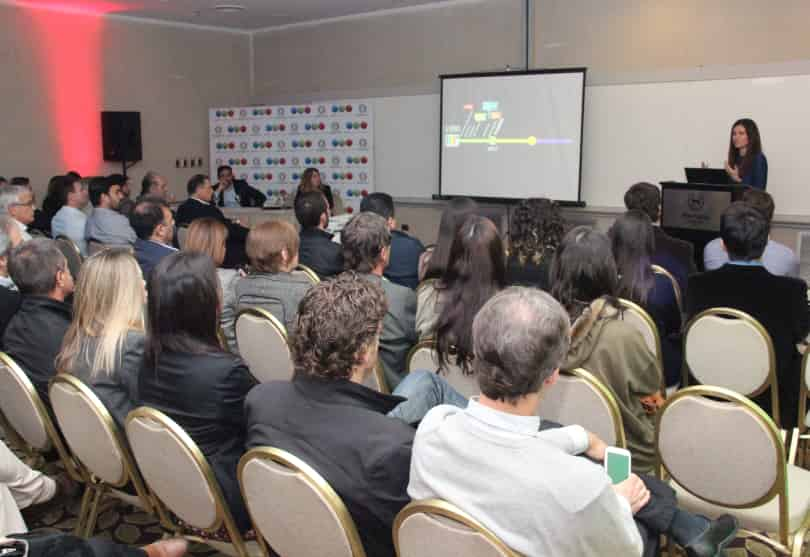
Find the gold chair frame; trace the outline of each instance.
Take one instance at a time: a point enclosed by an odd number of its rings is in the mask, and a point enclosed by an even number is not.
[[[679,309],[680,315],[684,315],[683,298],[680,286],[677,280],[672,273],[663,267],[655,264],[652,264],[651,268],[654,274],[662,275],[669,279],[669,280],[672,285],[677,305]]]
[[[228,533],[231,543],[239,557],[251,557],[247,544],[239,531],[216,478],[206,458],[198,446],[178,424],[159,410],[144,406],[131,410],[126,419],[127,428],[136,420],[140,420],[155,423],[170,434],[183,448],[191,457],[202,473],[214,501],[217,516],[212,526],[199,529],[206,532],[215,533],[224,525]],[[166,513],[166,520],[175,536],[206,544],[219,541],[184,533],[183,528]],[[150,492],[163,508],[171,510],[155,491],[150,488]]]
[[[314,270],[307,266],[299,263],[294,271],[302,273],[313,285],[315,285],[321,282],[320,278]]]
[[[521,555],[510,548],[491,531],[471,516],[454,505],[446,501],[438,499],[424,499],[410,502],[396,516],[393,527],[393,536],[397,557],[402,557],[399,538],[399,531],[403,524],[410,516],[421,513],[431,515],[440,516],[457,522],[485,538],[508,557],[521,557]]]
[[[89,485],[89,479],[86,472],[69,451],[65,444],[60,432],[56,427],[47,408],[29,378],[16,362],[4,352],[0,352],[0,365],[6,366],[16,377],[27,393],[44,425],[50,444],[56,451],[68,476],[75,481]],[[30,456],[39,453],[26,443],[24,439],[16,430],[6,414],[4,418],[14,439],[24,444],[18,448]]]
[[[808,388],[808,384],[810,368],[810,347],[804,353],[801,363],[800,394],[797,425],[798,433],[801,434],[803,439],[808,427],[805,423],[807,411],[807,401],[810,396],[810,388]]]
[[[623,425],[623,420],[621,416],[621,412],[615,397],[611,390],[599,379],[593,374],[582,368],[576,368],[559,372],[562,374],[573,376],[581,380],[596,390],[601,396],[610,413],[613,423],[616,446],[623,448],[627,447],[626,437]],[[572,425],[570,424],[561,424],[564,425]]]
[[[783,437],[774,421],[761,408],[746,397],[732,390],[721,387],[700,385],[681,389],[670,398],[658,412],[655,433],[655,453],[656,463],[655,470],[660,474],[664,472],[690,494],[713,505],[729,508],[753,508],[764,504],[779,496],[778,504],[779,512],[779,542],[758,533],[741,528],[740,530],[759,541],[793,557],[800,557],[806,534],[810,524],[810,512],[808,512],[797,530],[791,544],[789,528],[789,515],[787,475],[787,460]],[[767,493],[755,501],[737,505],[730,505],[717,502],[693,492],[683,485],[667,466],[661,456],[659,448],[660,422],[670,405],[674,404],[682,398],[691,396],[708,397],[741,406],[754,416],[763,428],[767,430],[775,448],[777,474],[773,484]]]
[[[420,340],[410,349],[406,358],[406,371],[408,372],[412,371],[411,365],[411,361],[415,355],[419,350],[427,348],[435,350],[435,339],[432,337],[427,337]]]
[[[287,468],[294,472],[327,501],[338,520],[349,542],[353,557],[367,557],[355,523],[345,504],[340,497],[323,477],[304,461],[288,452],[274,447],[264,446],[251,449],[240,459],[238,466],[238,476],[240,488],[249,513],[254,530],[257,534],[257,540],[266,557],[271,555],[264,536],[253,517],[253,513],[243,481],[244,468],[253,460],[271,461]]]
[[[76,529],[76,536],[90,537],[95,530],[100,505],[107,494],[117,495],[114,490],[122,488],[131,483],[145,511],[158,517],[163,527],[170,527],[171,523],[164,514],[163,510],[147,489],[125,438],[106,407],[89,387],[76,377],[68,374],[58,374],[50,380],[49,393],[58,385],[65,385],[74,390],[88,402],[93,411],[100,419],[111,435],[123,462],[122,478],[117,482],[110,485],[96,476],[90,470],[74,453],[74,458],[82,465],[88,476],[87,488],[84,494]],[[70,440],[66,438],[66,442],[70,447]]]
[[[79,257],[80,261],[84,261],[84,256],[82,255],[80,250],[77,244],[69,237],[63,234],[61,234],[54,237],[55,241],[64,243],[66,245],[70,246],[75,252],[78,257]]]
[[[682,383],[682,388],[689,385],[690,370],[686,357],[686,349],[689,331],[695,323],[703,317],[712,316],[739,319],[753,326],[765,340],[768,352],[769,370],[766,378],[761,385],[751,392],[743,395],[749,398],[753,398],[764,392],[769,387],[771,391],[771,398],[772,418],[778,428],[781,428],[778,382],[776,371],[776,361],[774,345],[771,336],[762,324],[751,315],[738,309],[726,307],[714,307],[701,312],[691,319],[684,330],[683,341],[683,349],[684,359]]]
[[[664,372],[664,368],[662,346],[660,336],[657,325],[649,313],[642,307],[638,304],[630,300],[623,298],[619,298],[620,311],[629,311],[635,314],[642,319],[653,332],[653,338],[655,350],[655,357],[658,363],[658,369],[660,376],[661,392],[661,396],[666,398],[666,380]]]

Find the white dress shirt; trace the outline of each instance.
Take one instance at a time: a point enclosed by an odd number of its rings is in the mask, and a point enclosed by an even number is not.
[[[54,216],[51,222],[51,231],[54,238],[58,236],[63,235],[71,239],[76,244],[83,255],[87,254],[87,245],[85,237],[85,230],[87,219],[85,212],[77,208],[64,205],[59,210]]]
[[[444,405],[433,408],[422,421],[414,438],[408,492],[412,499],[439,498],[454,504],[478,520],[512,549],[528,556],[601,556],[608,555],[641,556],[643,544],[628,502],[614,491],[607,475],[601,466],[577,455],[588,448],[587,432],[578,425],[539,432],[540,419],[535,416],[518,416],[497,411],[471,399],[466,410]]]

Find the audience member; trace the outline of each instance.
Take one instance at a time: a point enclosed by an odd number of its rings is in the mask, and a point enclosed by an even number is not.
[[[236,312],[252,307],[263,308],[276,317],[290,332],[293,328],[297,317],[299,303],[312,284],[304,274],[292,274],[298,263],[299,237],[294,225],[284,221],[270,221],[261,223],[250,231],[247,238],[246,249],[250,264],[250,273],[235,282],[235,300]]]
[[[535,287],[548,291],[550,286],[548,276],[552,258],[564,234],[564,222],[557,203],[545,198],[531,198],[520,202],[512,212],[509,227],[510,247],[506,270],[506,283],[510,285],[519,285]]]
[[[176,221],[182,226],[189,226],[194,220],[202,218],[212,218],[223,223],[228,228],[228,240],[224,263],[225,267],[234,268],[244,264],[246,260],[244,244],[249,230],[238,223],[227,218],[222,212],[212,201],[214,192],[208,177],[201,174],[192,176],[186,187],[190,197],[177,208]]]
[[[616,219],[608,234],[612,244],[612,251],[616,264],[619,277],[617,295],[638,304],[650,314],[656,324],[661,342],[666,382],[668,386],[678,385],[681,378],[682,355],[681,316],[673,284],[666,276],[653,273],[651,265],[652,255],[655,250],[653,227],[647,214],[637,210],[631,210]]]
[[[20,306],[21,296],[17,287],[9,276],[8,265],[10,251],[22,242],[18,227],[10,221],[9,217],[0,215],[0,350],[3,350],[2,337],[9,322]]]
[[[126,249],[112,248],[100,252],[85,261],[75,290],[73,320],[64,337],[61,350],[56,359],[55,365],[57,373],[66,373],[76,376],[95,391],[123,432],[126,416],[138,403],[138,377],[144,350],[144,306],[146,299],[142,275],[133,256]]]
[[[184,249],[183,251],[203,253],[211,258],[215,267],[222,297],[219,315],[219,326],[227,342],[227,348],[237,354],[234,325],[235,317],[235,285],[241,273],[237,270],[222,267],[226,252],[226,246],[228,235],[228,230],[222,222],[208,217],[194,220],[189,227]]]
[[[328,203],[329,213],[331,214],[335,207],[334,200],[331,187],[322,182],[320,173],[318,169],[313,167],[309,167],[302,173],[300,182],[297,188],[295,196],[295,203],[302,193],[317,192],[322,193]]]
[[[434,336],[440,370],[452,365],[459,366],[466,374],[471,373],[472,346],[472,325],[474,316],[489,298],[505,286],[505,255],[502,241],[494,224],[489,219],[476,215],[470,215],[457,233],[452,245],[446,271],[433,287],[426,287],[422,289],[433,292],[420,297],[420,301],[424,300],[417,313],[417,330],[421,336]]]
[[[86,221],[85,236],[89,243],[94,241],[109,246],[131,246],[136,241],[137,237],[127,218],[117,211],[123,198],[120,175],[113,175],[107,178],[100,177],[92,179],[89,186],[89,197],[94,209]]]
[[[797,255],[788,247],[769,238],[761,258],[763,266],[773,275],[799,277],[799,261]],[[742,202],[761,212],[766,221],[769,234],[775,208],[772,196],[763,190],[749,188],[743,193]],[[718,237],[707,244],[704,250],[704,266],[707,271],[718,269],[730,261],[728,252],[723,245],[722,238]]]
[[[298,193],[295,200],[295,214],[300,226],[300,241],[299,256],[300,262],[313,270],[322,279],[341,273],[344,267],[342,254],[340,245],[332,241],[333,235],[326,231],[329,220],[329,210],[324,195],[316,191]]]
[[[552,295],[566,308],[573,323],[571,345],[561,368],[568,370],[581,367],[596,375],[613,393],[619,406],[627,439],[627,445],[633,456],[632,463],[635,472],[650,472],[654,464],[654,442],[655,414],[662,401],[662,375],[657,358],[648,349],[639,331],[621,318],[616,296],[618,285],[616,264],[611,251],[610,241],[605,234],[586,226],[579,226],[568,232],[558,248],[552,264],[551,273]]]
[[[770,335],[775,349],[782,428],[795,428],[798,410],[798,389],[800,378],[800,357],[795,347],[798,342],[802,341],[810,328],[806,283],[799,279],[771,274],[764,266],[761,259],[768,243],[768,222],[762,212],[744,202],[734,202],[724,213],[721,219],[721,236],[723,245],[729,256],[729,262],[720,268],[690,277],[690,289],[687,298],[687,313],[690,318],[711,307],[729,307],[744,311],[759,321]],[[767,412],[771,411],[769,391],[755,399]]]
[[[493,296],[476,315],[473,326],[474,366],[482,394],[464,409],[442,405],[427,413],[414,438],[408,493],[414,499],[439,498],[457,505],[495,533],[506,545],[524,555],[642,555],[656,555],[659,534],[666,533],[691,556],[720,556],[723,547],[732,540],[737,529],[736,520],[727,514],[712,524],[705,518],[677,509],[673,490],[667,484],[651,477],[634,476],[614,486],[600,463],[604,460],[606,445],[602,440],[577,425],[565,427],[537,418],[537,410],[544,397],[554,396],[553,389],[569,345],[570,325],[565,310],[547,294],[535,289],[514,287]]]
[[[144,365],[139,377],[139,392],[141,403],[165,413],[179,424],[199,447],[210,464],[238,527],[244,532],[250,528],[250,522],[241,496],[236,474],[238,461],[245,449],[246,426],[243,400],[255,382],[242,360],[220,347],[217,332],[220,297],[215,266],[209,255],[180,251],[162,259],[149,278],[147,333]]]
[[[393,199],[389,194],[377,192],[364,197],[360,206],[360,210],[375,213],[386,219],[391,235],[391,254],[389,264],[383,275],[392,282],[415,290],[419,283],[418,270],[420,258],[425,249],[421,241],[403,231],[398,230]]]
[[[20,553],[9,553],[10,557],[17,555],[28,557],[180,557],[186,555],[188,543],[185,539],[179,538],[164,539],[140,548],[133,547],[117,543],[101,537],[89,538],[82,538],[64,533],[36,532],[31,534],[12,534],[5,540],[0,540],[0,552],[14,550],[20,551]]]
[[[661,194],[658,186],[650,183],[642,182],[629,187],[623,199],[627,210],[639,210],[647,214],[654,225],[653,229],[655,240],[655,251],[652,258],[652,263],[661,266],[674,275],[684,295],[687,291],[688,276],[697,271],[694,255],[694,248],[691,243],[674,238],[665,232],[660,226]]]
[[[50,222],[58,211],[64,204],[64,188],[63,184],[66,176],[57,175],[50,178],[47,189],[46,196],[43,200],[42,209],[46,219]]]
[[[62,203],[51,222],[52,237],[64,236],[72,240],[83,255],[87,255],[87,243],[85,235],[87,224],[87,216],[84,209],[87,205],[89,198],[88,190],[79,179],[72,179],[66,176],[60,180],[61,193],[59,197]]]
[[[213,186],[216,197],[216,204],[221,207],[226,207],[230,208],[239,207],[261,207],[266,200],[266,196],[258,190],[252,187],[244,179],[235,179],[232,168],[228,165],[218,166],[217,173],[218,183]]]
[[[28,225],[30,229],[36,231],[41,235],[50,235],[50,220],[41,209],[36,208],[36,195],[31,184],[30,178],[19,176],[11,179],[11,185],[18,185],[26,188],[32,193],[32,201],[34,208],[34,217],[31,223]]]
[[[120,184],[121,199],[116,210],[128,219],[135,205],[135,201],[131,198],[131,178],[120,174],[114,174],[108,177],[108,180]]]
[[[474,201],[468,198],[454,198],[447,203],[442,213],[436,246],[428,249],[420,256],[419,269],[419,280],[438,279],[444,274],[448,264],[451,247],[458,231],[468,216],[475,213],[479,207]]]
[[[2,187],[8,185],[8,181],[5,177],[1,176],[0,177],[0,187]]]
[[[408,353],[417,340],[415,328],[416,296],[412,290],[384,279],[383,274],[390,258],[391,236],[386,221],[375,213],[362,212],[352,218],[346,225],[341,233],[343,256],[346,269],[356,271],[364,279],[380,286],[386,294],[387,308],[380,337],[380,357],[388,384],[392,389],[399,384],[406,372],[406,361]]]
[[[377,363],[380,330],[386,313],[386,296],[380,286],[348,272],[312,287],[302,300],[291,347],[295,372],[292,381],[276,381],[259,385],[249,393],[245,407],[248,425],[247,448],[269,445],[291,452],[315,469],[341,497],[358,528],[366,554],[370,557],[393,557],[392,527],[395,516],[409,501],[406,490],[414,429],[407,424],[419,421],[431,406],[443,403],[466,405],[466,400],[451,389],[437,374],[424,371],[410,373],[390,396],[363,386]]]
[[[22,295],[22,301],[19,309],[10,320],[3,337],[4,350],[14,359],[27,374],[43,401],[49,405],[48,384],[55,373],[54,360],[60,350],[63,338],[71,322],[71,306],[64,301],[74,290],[73,280],[65,258],[53,240],[39,238],[23,243],[12,250],[9,259],[9,274]]]
[[[130,216],[130,223],[138,238],[134,245],[134,255],[141,268],[144,277],[147,278],[152,269],[157,265],[162,258],[176,251],[172,244],[175,226],[173,215],[167,203],[161,197],[150,197],[146,196],[137,202]]]
[[[164,176],[153,171],[148,171],[144,176],[141,183],[142,190],[141,191],[140,197],[157,197],[161,198],[167,202],[172,202],[167,182]]]
[[[34,200],[32,192],[26,186],[14,185],[7,185],[0,188],[0,215],[6,215],[11,217],[13,223],[19,228],[22,239],[25,242],[29,241],[32,237],[27,227],[34,221]]]

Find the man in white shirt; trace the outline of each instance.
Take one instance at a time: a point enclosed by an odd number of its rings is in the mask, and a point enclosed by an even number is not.
[[[640,556],[654,553],[658,534],[665,532],[686,549],[688,556],[714,556],[735,537],[737,520],[727,515],[711,523],[706,519],[677,509],[671,488],[653,478],[633,476],[614,486],[598,461],[604,460],[605,443],[579,426],[543,428],[536,412],[543,396],[553,387],[569,345],[570,327],[567,312],[550,296],[540,290],[512,287],[491,298],[478,313],[473,323],[474,367],[482,394],[478,400],[472,399],[465,410],[450,406],[437,406],[424,417],[414,438],[408,492],[412,499],[441,498],[471,514],[511,548],[525,555],[599,556],[604,555]]]
[[[75,179],[71,176],[65,176],[63,186],[63,196],[65,203],[54,216],[51,222],[51,231],[54,238],[65,236],[75,243],[84,256],[87,252],[87,246],[85,236],[85,230],[87,219],[84,209],[87,205],[89,197],[87,189],[79,179]]]
[[[34,203],[33,193],[28,187],[20,185],[5,185],[0,188],[0,214],[5,214],[11,217],[14,223],[19,229],[23,242],[30,240],[31,236],[28,230],[28,225],[32,223],[34,219],[34,212],[35,208]]]

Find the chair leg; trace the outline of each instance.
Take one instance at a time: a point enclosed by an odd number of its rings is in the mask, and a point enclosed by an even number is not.
[[[94,493],[94,489],[92,485],[88,483],[85,487],[76,526],[74,532],[75,536],[82,537],[91,499]]]
[[[99,512],[99,507],[104,495],[104,490],[102,486],[94,486],[94,494],[88,515],[85,529],[83,537],[88,538],[94,533]]]

